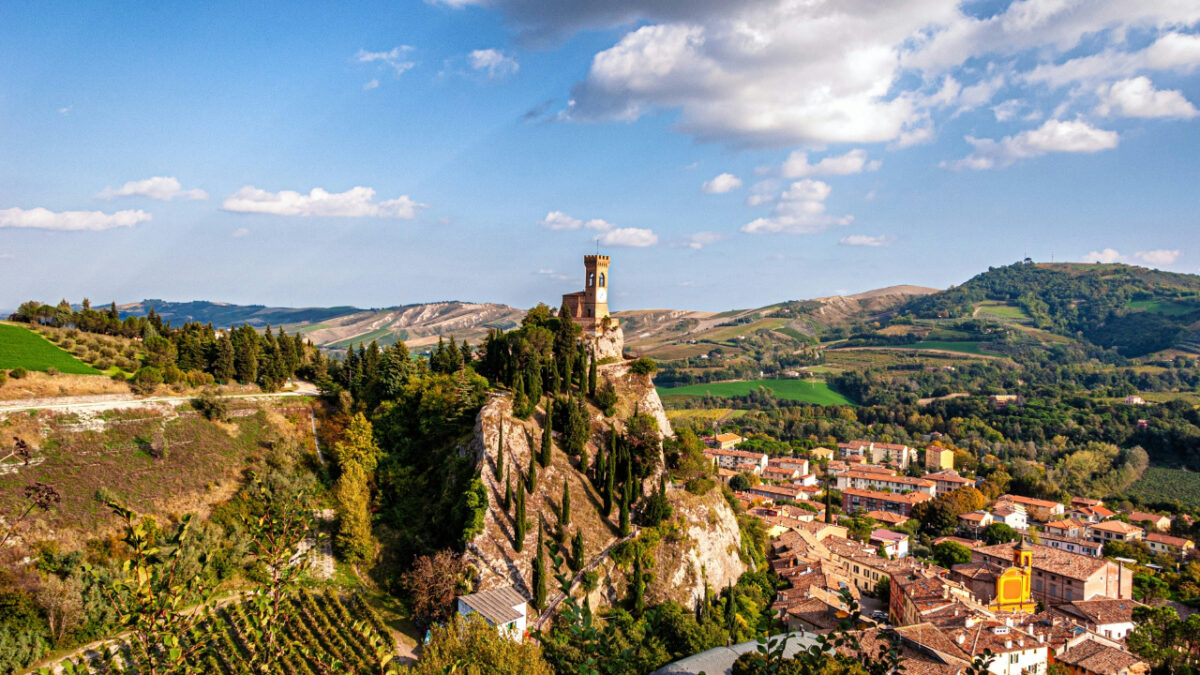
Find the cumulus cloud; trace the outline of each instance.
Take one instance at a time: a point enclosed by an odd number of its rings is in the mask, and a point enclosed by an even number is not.
[[[1084,261],[1108,264],[1118,262],[1125,259],[1117,250],[1110,248],[1106,248],[1101,250],[1094,250],[1088,253],[1084,257]]]
[[[519,65],[515,58],[508,56],[496,49],[473,50],[469,55],[468,59],[471,69],[486,73],[489,79],[501,79],[517,73],[519,69]]]
[[[740,231],[753,234],[775,233],[806,234],[820,232],[832,226],[847,225],[854,221],[852,216],[834,216],[826,213],[825,201],[832,192],[832,188],[824,182],[811,179],[805,179],[793,183],[779,198],[769,217],[759,218],[743,226]]]
[[[408,58],[414,47],[402,45],[387,51],[372,52],[360,49],[355,58],[360,63],[374,63],[383,65],[392,69],[396,75],[400,75],[415,67],[416,63]]]
[[[416,202],[406,195],[394,199],[378,202],[374,201],[375,190],[368,187],[357,186],[341,193],[331,193],[321,188],[314,188],[307,194],[286,190],[274,193],[247,185],[224,200],[222,210],[233,212],[308,217],[363,217],[409,219],[414,218],[417,210],[428,205]]]
[[[708,194],[724,194],[741,187],[742,183],[741,179],[729,173],[722,173],[712,179],[703,183],[701,188],[703,193]]]
[[[552,230],[574,230],[579,228],[584,224],[582,220],[570,216],[560,211],[551,211],[538,223],[542,226]]]
[[[704,247],[718,242],[726,238],[726,235],[721,233],[704,231],[691,234],[687,236],[683,239],[682,245],[687,248],[698,250]]]
[[[124,210],[109,214],[98,211],[74,211],[54,212],[41,207],[30,209],[12,208],[0,210],[0,228],[20,228],[69,231],[100,231],[123,227],[131,227],[137,224],[150,221],[151,215],[141,210]]]
[[[1200,36],[1175,32],[1167,32],[1158,37],[1154,42],[1144,49],[1133,51],[1110,48],[1097,53],[1070,59],[1060,63],[1046,63],[1038,65],[1023,76],[1026,81],[1058,88],[1080,83],[1090,83],[1133,74],[1142,71],[1167,71],[1188,72],[1200,65]],[[1199,15],[1191,21],[1199,20]]]
[[[200,200],[208,199],[209,195],[202,189],[183,189],[180,182],[174,177],[157,176],[142,180],[126,182],[122,187],[115,189],[109,186],[97,194],[98,198],[109,200],[119,197],[134,196],[142,196],[161,201],[170,201],[175,199]]]
[[[1173,264],[1181,255],[1181,250],[1163,249],[1154,249],[1156,250],[1138,251],[1133,256],[1135,259],[1153,266],[1165,266]]]
[[[778,194],[781,186],[779,182],[772,179],[768,179],[754,184],[750,190],[750,194],[745,201],[748,206],[757,206],[773,202],[778,198]]]
[[[658,236],[650,229],[628,227],[626,228],[616,228],[606,231],[599,239],[599,243],[610,246],[625,247],[649,247],[658,243]]]
[[[983,170],[1009,166],[1018,160],[1037,157],[1051,153],[1093,153],[1118,146],[1119,138],[1116,132],[1094,128],[1082,120],[1066,121],[1051,119],[1037,129],[1027,130],[1000,140],[975,138],[967,135],[966,139],[974,148],[972,154],[958,161],[942,163],[949,168]]]
[[[821,175],[847,175],[860,173],[864,171],[876,171],[881,165],[881,160],[867,161],[867,151],[860,149],[854,149],[843,155],[824,157],[814,165],[809,163],[807,153],[800,151],[793,151],[785,161],[781,169],[783,177],[790,178],[800,178]]]
[[[845,246],[881,247],[891,245],[892,237],[885,235],[876,236],[864,235],[850,235],[840,239],[839,244]]]
[[[1119,115],[1129,117],[1152,118],[1192,118],[1198,114],[1196,109],[1179,90],[1157,90],[1148,77],[1141,76],[1098,87],[1096,93],[1100,100],[1097,113],[1103,115]]]

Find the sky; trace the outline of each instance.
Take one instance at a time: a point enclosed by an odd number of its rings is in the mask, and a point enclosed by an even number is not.
[[[975,0],[592,0],[397,0],[375,3],[8,3],[0,7],[0,308],[26,301],[205,300],[285,306],[386,306],[438,300],[488,301],[527,307],[583,287],[582,256],[598,250],[612,257],[610,308],[730,309],[907,284],[945,287],[1020,259],[1122,262],[1188,273],[1200,272],[1200,6],[1193,0]]]

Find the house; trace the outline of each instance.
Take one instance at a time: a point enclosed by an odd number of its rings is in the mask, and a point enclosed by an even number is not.
[[[716,435],[714,439],[718,449],[723,450],[732,450],[739,444],[746,440],[738,434],[730,433],[722,433]]]
[[[1069,505],[1074,508],[1089,507],[1103,506],[1103,501],[1099,499],[1095,499],[1079,497],[1073,497]]]
[[[868,490],[889,490],[895,492],[922,492],[935,497],[936,487],[936,482],[927,479],[893,475],[883,472],[864,469],[852,469],[836,476],[836,486],[838,490],[853,488]]]
[[[903,558],[907,556],[909,552],[909,536],[905,534],[893,532],[885,529],[874,529],[870,535],[869,544],[878,547],[882,547],[884,552],[891,558]]]
[[[891,579],[890,592],[888,600],[889,619],[896,626],[907,626],[925,622],[928,614],[959,602],[973,600],[968,590],[961,584],[937,575],[896,575]]]
[[[936,486],[936,491],[935,496],[939,496],[963,487],[973,486],[975,481],[961,476],[951,468],[933,473],[929,473],[922,477],[925,480],[929,480],[934,482]]]
[[[953,451],[943,447],[935,445],[930,445],[925,450],[925,466],[927,470],[937,471],[948,470],[952,470],[954,466],[954,455]]]
[[[819,481],[816,475],[811,473],[809,474],[802,475],[791,482],[795,485],[810,487],[814,487],[818,485]]]
[[[809,460],[802,458],[782,457],[768,459],[768,467],[787,470],[796,470],[799,475],[809,474]]]
[[[1184,538],[1167,535],[1159,533],[1150,533],[1145,535],[1144,541],[1153,553],[1163,553],[1183,557],[1195,551],[1195,547],[1193,542]]]
[[[879,464],[886,462],[894,463],[902,470],[906,470],[911,460],[915,462],[916,450],[902,444],[884,443],[868,441],[851,441],[847,443],[838,443],[839,454],[845,459],[856,456],[864,458],[868,463]]]
[[[1090,523],[1094,523],[1109,519],[1116,515],[1115,512],[1101,505],[1097,506],[1083,506],[1074,508],[1067,513],[1069,517],[1081,520]]]
[[[800,475],[799,471],[795,469],[787,469],[769,466],[761,472],[763,480],[780,481],[790,481],[799,479]]]
[[[1133,394],[1125,396],[1124,403],[1131,405],[1145,405],[1146,403],[1145,399],[1138,395]]]
[[[1057,537],[1078,538],[1083,538],[1087,536],[1088,524],[1074,519],[1063,519],[1046,523],[1043,527],[1046,534]]]
[[[1102,556],[1103,544],[1094,542],[1088,539],[1080,537],[1071,537],[1041,533],[1040,540],[1042,544],[1052,548],[1070,553],[1084,555],[1097,558]]]
[[[1128,514],[1129,522],[1135,524],[1141,524],[1148,521],[1154,529],[1165,531],[1169,531],[1171,524],[1171,519],[1164,515],[1138,511],[1130,511]]]
[[[1014,394],[1000,394],[998,395],[992,395],[988,396],[989,401],[997,408],[1005,408],[1011,404],[1015,404],[1019,402],[1019,396]]]
[[[848,488],[842,491],[843,501],[842,506],[843,510],[849,513],[857,511],[882,511],[899,514],[907,517],[911,515],[912,507],[919,503],[934,498],[925,492],[915,492],[907,494],[889,493],[862,489]]]
[[[754,474],[758,474],[767,468],[768,456],[763,453],[715,448],[706,450],[702,453],[711,460],[716,467],[737,470],[742,470],[739,465],[750,464]]]
[[[984,542],[977,540],[967,539],[955,536],[942,536],[935,539],[931,542],[932,546],[948,541],[957,543],[968,548],[978,548],[984,546]]]
[[[1001,502],[994,506],[992,510],[992,514],[994,522],[999,522],[1009,526],[1018,531],[1025,531],[1029,527],[1027,514],[1024,507],[1021,505],[1010,502]]]
[[[984,529],[993,523],[993,519],[992,515],[984,511],[976,511],[958,515],[959,530],[966,535],[978,538]]]
[[[497,628],[498,632],[516,641],[523,641],[527,627],[527,608],[526,599],[511,586],[500,588],[457,597],[457,610],[460,615],[465,616],[477,612],[489,625]]]
[[[1076,600],[1088,600],[1100,596],[1121,599],[1132,599],[1132,571],[1113,561],[1070,553],[1039,544],[1032,544],[1033,595],[1047,606],[1057,605]],[[995,569],[1004,569],[1013,558],[1012,554],[1015,543],[1007,543],[972,549],[972,564],[988,565]]]
[[[1088,529],[1089,533],[1089,538],[1098,543],[1105,543],[1109,541],[1120,541],[1125,542],[1141,540],[1146,532],[1142,528],[1117,520],[1114,520],[1091,524]]]
[[[1116,640],[1123,640],[1134,629],[1133,610],[1140,604],[1133,600],[1098,597],[1091,600],[1071,602],[1053,607],[1051,611],[1083,625],[1099,635]]]
[[[903,524],[909,520],[907,517],[899,514],[880,511],[869,511],[866,515],[876,521],[891,526],[895,526]]]
[[[831,449],[822,447],[818,447],[810,450],[809,454],[814,461],[827,461],[833,459],[835,452]]]
[[[783,500],[800,501],[806,499],[807,493],[798,486],[782,485],[771,485],[762,484],[749,487],[745,492],[754,496],[771,499],[776,501]]]
[[[1039,522],[1046,522],[1055,518],[1065,516],[1065,508],[1061,503],[1016,495],[1007,494],[998,498],[997,502],[1008,502],[1023,506],[1030,517]]]
[[[1086,639],[1065,650],[1055,657],[1055,661],[1073,675],[1143,675],[1150,671],[1150,666],[1129,652],[1093,639]]]

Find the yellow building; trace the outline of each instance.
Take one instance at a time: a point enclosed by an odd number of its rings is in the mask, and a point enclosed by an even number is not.
[[[994,611],[1036,613],[1036,603],[1032,598],[1032,569],[1033,549],[1027,540],[1022,539],[1021,543],[1013,549],[1013,566],[1006,569],[996,577],[995,595],[988,608]]]
[[[951,450],[938,446],[928,446],[925,451],[925,467],[929,470],[936,471],[954,469],[954,454]]]

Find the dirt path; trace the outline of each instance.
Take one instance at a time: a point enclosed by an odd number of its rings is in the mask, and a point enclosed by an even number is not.
[[[118,409],[128,409],[183,404],[191,401],[195,396],[139,397],[132,394],[106,394],[96,395],[14,400],[0,402],[0,415],[15,412],[33,410],[60,410],[68,412],[94,412]],[[314,396],[320,392],[314,384],[296,380],[296,389],[273,393],[234,394],[220,397],[229,400],[252,400],[300,396]]]
[[[573,577],[569,591],[572,592],[581,581],[584,573],[595,570],[603,561],[607,559],[613,549],[620,544],[633,539],[638,535],[640,528],[636,528],[628,535],[618,539],[608,545]],[[539,613],[538,617],[531,627],[531,631],[541,630],[546,621],[553,617],[559,605],[566,599],[566,595],[560,592],[548,603],[546,609]]]
[[[1006,358],[1001,356],[969,353],[950,350],[936,349],[917,348],[902,346],[864,346],[860,347],[842,347],[825,350],[830,352],[847,351],[905,351],[917,353],[917,354],[924,353],[944,355],[967,358],[992,359],[992,360]]]

